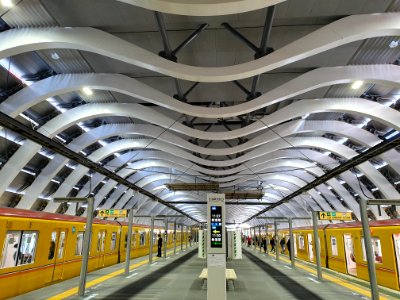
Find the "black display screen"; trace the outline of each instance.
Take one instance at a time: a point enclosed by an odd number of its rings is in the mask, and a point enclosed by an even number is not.
[[[222,227],[222,207],[220,206],[212,206],[210,207],[211,211],[211,248],[222,248],[222,234],[223,236]]]

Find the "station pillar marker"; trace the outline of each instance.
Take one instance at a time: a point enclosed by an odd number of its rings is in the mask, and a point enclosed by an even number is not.
[[[207,235],[208,233],[207,244],[207,266],[208,270],[207,289],[207,300],[226,300],[226,248],[225,225],[225,194],[207,194],[207,212],[208,228]]]

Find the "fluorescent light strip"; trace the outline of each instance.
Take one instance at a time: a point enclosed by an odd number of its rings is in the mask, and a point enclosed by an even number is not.
[[[9,188],[6,189],[6,192],[10,192],[15,194],[24,195],[25,193],[25,191],[18,191],[15,189],[9,187]]]
[[[67,141],[60,136],[58,135],[55,136],[55,137],[64,143],[67,143]]]
[[[393,132],[387,136],[386,135],[385,140],[387,140],[395,136],[399,133],[399,131],[395,131]]]
[[[357,89],[358,89],[363,85],[363,81],[359,80],[357,81],[356,81],[352,84],[351,88],[356,90]]]
[[[23,168],[24,169],[21,169],[22,172],[35,176],[36,176],[36,173],[35,173]]]
[[[39,123],[38,123],[29,117],[27,116],[23,113],[22,113],[18,115],[22,117],[23,117],[23,118],[32,123],[36,126],[39,126]]]

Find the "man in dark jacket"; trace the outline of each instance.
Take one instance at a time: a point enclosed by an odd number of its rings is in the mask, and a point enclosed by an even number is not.
[[[162,249],[163,240],[160,233],[159,235],[158,233],[158,252],[157,256],[160,257],[162,257],[161,253]]]

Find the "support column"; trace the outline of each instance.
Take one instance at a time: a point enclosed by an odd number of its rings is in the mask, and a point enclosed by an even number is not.
[[[322,272],[321,265],[320,250],[320,246],[318,232],[318,222],[317,213],[319,212],[314,211],[312,212],[313,224],[313,232],[314,246],[316,254],[316,260],[317,272],[317,276],[319,281],[322,281]]]
[[[151,222],[150,237],[150,241],[149,245],[150,243],[149,256],[149,264],[152,264],[153,258],[153,247],[154,243],[153,239],[154,231],[154,217],[151,217]]]
[[[176,247],[177,231],[177,225],[175,220],[174,223],[174,256],[176,253]]]
[[[131,243],[132,234],[133,216],[133,209],[130,209],[129,212],[129,220],[128,227],[126,252],[125,271],[125,275],[129,275],[130,261]]]
[[[188,247],[188,234],[189,230],[188,232],[188,226],[186,226],[186,239],[185,237],[186,250]]]
[[[268,234],[268,228],[269,224],[268,223],[265,225],[266,231],[266,246],[267,252],[266,250],[266,255],[269,256],[269,240],[270,242]]]
[[[294,244],[293,233],[292,222],[292,218],[290,217],[288,218],[289,226],[289,232],[290,244],[289,242],[290,248],[290,253],[291,267],[294,268],[295,268],[294,250]]]
[[[279,248],[278,233],[277,222],[275,218],[274,223],[275,237],[273,237],[275,241],[275,253],[276,259],[278,262],[279,258]]]
[[[181,226],[181,253],[183,250],[183,224],[179,225]]]
[[[86,283],[87,267],[88,265],[89,255],[91,236],[93,220],[94,200],[94,198],[90,197],[92,198],[87,198],[87,216],[85,232],[83,245],[81,269],[79,282],[78,295],[80,296],[84,296]]]
[[[262,249],[261,236],[261,226],[259,226],[259,237],[258,240],[259,242],[258,245],[259,243],[260,253],[262,253]]]
[[[167,251],[168,235],[168,218],[166,218],[165,221],[165,237],[164,242],[163,257],[166,258],[167,256]]]
[[[371,292],[371,300],[379,300],[379,292],[377,282],[375,266],[375,260],[372,247],[371,240],[371,236],[368,217],[367,210],[367,204],[366,200],[359,200],[360,207],[361,219],[362,223],[364,239],[364,243],[367,259],[369,277]]]

